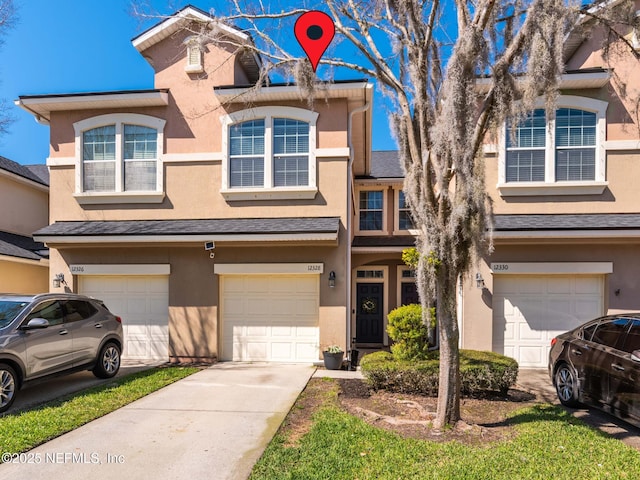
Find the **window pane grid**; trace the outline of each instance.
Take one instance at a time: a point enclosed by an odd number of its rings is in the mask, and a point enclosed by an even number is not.
[[[543,109],[536,109],[523,119],[514,127],[509,126],[507,133],[506,182],[522,182],[545,181],[545,157],[546,135],[546,117]]]
[[[360,205],[359,220],[360,230],[382,230],[383,198],[383,191],[366,191],[364,192],[360,192],[359,205]]]
[[[308,185],[309,181],[308,174],[308,157],[304,156],[276,156],[274,159],[274,184],[276,187],[285,186],[303,186]]]
[[[83,137],[83,161],[106,161],[115,160],[115,125],[100,127],[84,132]]]
[[[507,152],[506,165],[506,182],[545,181],[545,150],[516,150]]]
[[[260,187],[264,186],[264,159],[261,157],[245,157],[241,158],[230,158],[230,186],[239,188],[246,187]]]
[[[146,127],[134,125],[124,125],[124,159],[157,159],[157,130]]]
[[[410,209],[407,204],[404,192],[400,191],[398,196],[399,200],[398,202],[399,218],[399,230],[409,230],[414,228],[413,220],[411,216]]]

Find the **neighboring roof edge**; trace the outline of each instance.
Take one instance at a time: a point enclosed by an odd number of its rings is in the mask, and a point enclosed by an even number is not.
[[[293,83],[278,83],[258,87],[254,86],[228,86],[214,87],[213,90],[216,95],[222,102],[229,103],[244,103],[254,101],[264,101],[299,100],[300,94],[300,90],[297,84]],[[373,93],[373,84],[366,79],[361,79],[357,80],[344,80],[332,82],[323,82],[323,89],[318,90],[318,99],[341,97],[340,92],[347,92],[347,98],[349,90],[365,90],[366,101],[370,100]]]
[[[590,15],[580,14],[574,25],[565,36],[563,51],[563,59],[565,63],[570,59],[585,39],[585,37],[578,27],[580,27],[593,18]],[[626,0],[604,0],[592,3],[591,5],[585,5],[588,13],[593,14],[604,8],[610,8],[614,7]]]
[[[29,168],[29,166],[22,165],[7,158],[0,155],[0,170],[11,176],[16,176],[25,181],[36,183],[40,187],[45,187],[48,191],[49,184],[48,179],[45,179],[40,175]]]
[[[4,231],[0,231],[0,257],[10,257],[32,261],[39,261],[48,259],[48,249],[43,243],[35,241],[32,237],[8,232]]]

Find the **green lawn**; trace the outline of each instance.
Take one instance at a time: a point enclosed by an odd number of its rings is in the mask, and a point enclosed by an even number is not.
[[[517,479],[637,479],[640,475],[640,452],[589,427],[561,408],[548,405],[539,405],[518,411],[511,418],[516,425],[517,436],[512,440],[475,447],[466,446],[458,442],[440,443],[405,438],[371,426],[339,409],[334,401],[327,401],[316,412],[311,430],[291,446],[286,427],[281,429],[253,470],[251,480],[266,479],[360,479]]]
[[[9,413],[0,418],[0,453],[21,453],[117,409],[200,370],[193,367],[160,367],[117,378],[103,385],[91,388],[83,391],[23,412]]]

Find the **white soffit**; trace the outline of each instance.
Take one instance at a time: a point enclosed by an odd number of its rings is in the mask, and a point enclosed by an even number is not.
[[[231,88],[214,89],[215,94],[219,98],[221,102],[229,104],[236,103],[244,103],[248,101],[257,101],[264,102],[294,100],[300,100],[302,94],[300,88],[295,85],[281,85],[283,86]],[[365,81],[357,82],[328,84],[325,88],[319,88],[314,96],[318,99],[329,98],[349,98],[362,99],[363,89],[366,93],[366,100],[370,100],[373,85]]]
[[[600,72],[590,72],[565,74],[560,77],[559,82],[559,89],[589,89],[600,88],[606,85],[609,81],[611,77],[611,73],[607,71]],[[487,78],[483,78],[476,81],[476,90],[481,93],[486,93],[492,85],[491,79]]]
[[[37,117],[49,121],[51,112],[58,111],[117,108],[168,106],[168,91],[159,91],[111,92],[104,92],[81,94],[65,94],[22,97],[13,103]]]

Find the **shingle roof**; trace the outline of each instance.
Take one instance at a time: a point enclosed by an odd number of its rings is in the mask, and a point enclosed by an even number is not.
[[[402,236],[358,236],[354,237],[352,245],[354,247],[408,247],[415,246],[415,237],[410,235],[404,235]]]
[[[0,231],[0,255],[36,260],[40,260],[48,257],[48,251],[42,242],[36,242],[30,237]]]
[[[339,217],[307,217],[303,218],[214,219],[184,220],[147,220],[125,221],[60,221],[36,231],[33,236],[90,236],[147,235],[151,236],[174,235],[214,235],[248,234],[313,233],[338,233],[340,222]]]
[[[396,178],[404,178],[404,173],[401,165],[398,151],[371,151],[371,167],[369,175],[359,176],[357,178],[364,179],[381,178],[379,179]]]
[[[48,177],[48,173],[46,180],[41,177],[40,174],[33,171],[28,167],[17,163],[4,157],[0,156],[0,169],[2,169],[27,179],[46,186],[49,186]],[[40,168],[37,165],[36,168]],[[47,167],[43,165],[43,167]]]
[[[556,230],[627,230],[640,229],[640,214],[525,214],[521,215],[494,215],[494,231],[533,231]]]

